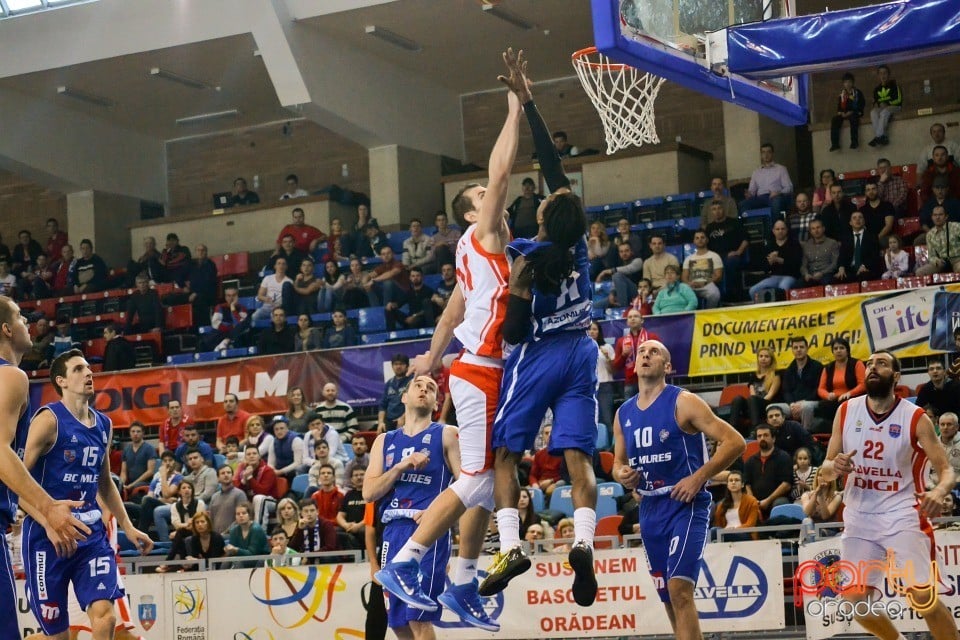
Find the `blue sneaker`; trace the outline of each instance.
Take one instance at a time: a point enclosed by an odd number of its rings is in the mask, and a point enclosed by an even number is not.
[[[421,590],[419,565],[414,559],[403,562],[390,562],[373,576],[383,587],[387,591],[409,606],[418,609],[431,612],[438,610],[439,606],[427,595]]]
[[[453,585],[443,592],[438,598],[439,603],[459,616],[462,621],[480,629],[491,632],[499,632],[500,624],[487,615],[478,592],[478,579],[461,585]]]

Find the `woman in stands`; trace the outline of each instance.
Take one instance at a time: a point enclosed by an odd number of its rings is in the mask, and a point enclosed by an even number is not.
[[[337,261],[344,259],[342,251],[342,243],[341,239],[343,234],[342,223],[339,218],[333,218],[330,222],[330,231],[327,237],[328,255],[330,260]]]
[[[269,554],[270,550],[265,532],[259,524],[253,521],[252,507],[248,502],[236,506],[235,517],[235,522],[230,529],[227,543],[224,550],[226,556],[256,556]],[[246,565],[238,564],[233,567],[238,568]]]
[[[736,426],[741,424],[744,417],[748,417],[750,422],[751,430],[764,421],[767,406],[776,400],[780,393],[781,379],[777,372],[775,355],[771,348],[763,347],[756,351],[757,368],[753,379],[750,383],[750,395],[746,397],[736,397],[731,404],[731,412],[730,423]]]
[[[567,539],[568,541],[554,546],[553,551],[558,553],[561,552],[568,553],[572,547],[570,540],[574,539],[575,534],[574,529],[574,522],[572,517],[567,517],[560,520],[557,525],[554,538]]]
[[[345,275],[342,287],[341,300],[342,305],[347,309],[355,309],[367,307],[369,303],[368,297],[364,288],[364,283],[369,276],[362,271],[362,265],[359,259],[353,257],[350,261],[349,273]]]
[[[277,523],[276,527],[283,530],[286,534],[288,539],[292,542],[299,531],[300,521],[300,509],[296,502],[290,498],[282,498],[277,505],[276,513]]]
[[[284,414],[288,421],[289,429],[298,434],[304,434],[307,430],[307,425],[311,417],[312,413],[305,398],[303,389],[300,387],[293,387],[288,392],[287,397],[288,411]],[[316,329],[312,329],[317,335],[317,344],[319,344],[319,333]],[[311,349],[319,348],[319,346],[310,346]]]
[[[178,500],[171,507],[171,521],[173,528],[171,535],[172,544],[166,560],[184,559],[189,555],[186,546],[186,539],[193,534],[192,523],[196,513],[206,512],[206,506],[203,501],[195,497],[195,489],[192,481],[185,479],[180,483]],[[160,565],[156,571],[162,573],[170,569],[165,565]]]
[[[297,325],[297,331],[294,336],[294,346],[296,352],[315,350],[321,348],[322,335],[318,327],[314,327],[310,315],[302,313],[298,316]],[[299,429],[295,430],[299,432],[303,431]]]
[[[727,477],[727,492],[715,509],[713,519],[713,527],[725,530],[723,540],[730,541],[756,539],[757,534],[737,533],[728,533],[732,530],[758,526],[760,516],[759,501],[743,491],[743,477],[740,471],[730,471]]]
[[[518,509],[520,520],[520,535],[522,539],[525,535],[527,529],[532,525],[540,523],[540,519],[533,507],[531,493],[528,487],[521,488],[520,497],[518,503]]]
[[[193,518],[192,527],[193,535],[187,539],[187,559],[201,559],[220,558],[226,555],[225,548],[226,542],[221,534],[213,530],[213,522],[208,512],[200,512]],[[189,570],[194,567],[184,567]]]
[[[850,398],[862,395],[866,392],[864,363],[850,356],[850,342],[841,336],[834,339],[831,347],[835,360],[826,366],[821,374],[818,390],[818,395],[821,401],[818,413],[832,417],[839,404]]]
[[[588,248],[588,257],[590,261],[590,276],[591,280],[595,279],[598,273],[605,268],[604,261],[611,245],[611,243],[603,223],[599,221],[595,221],[590,225],[589,232],[589,236],[587,240]]]
[[[599,421],[606,427],[612,436],[613,411],[614,407],[614,386],[613,375],[614,371],[613,362],[616,356],[613,346],[606,343],[599,322],[592,321],[588,330],[588,334],[597,344],[599,353],[598,357],[597,372],[599,382],[597,396]]]
[[[248,444],[252,444],[258,447],[262,457],[266,457],[273,439],[272,435],[266,433],[263,418],[258,415],[253,415],[247,420],[246,427],[246,437],[241,443],[241,450]]]
[[[317,299],[317,303],[318,309],[322,312],[332,312],[339,301],[341,290],[345,283],[345,277],[341,272],[338,264],[332,260],[328,260],[324,266],[324,273]]]
[[[805,515],[810,518],[816,523],[842,521],[841,513],[842,493],[837,488],[837,481],[821,481],[819,468],[812,483],[812,489],[801,495],[801,502]]]
[[[825,169],[820,172],[820,185],[815,191],[813,195],[812,207],[815,212],[819,213],[823,206],[831,204],[832,198],[830,191],[830,187],[837,182],[835,172],[831,169]]]
[[[322,290],[322,281],[314,275],[315,264],[312,258],[308,257],[302,260],[293,282],[293,289],[296,294],[296,313],[309,315],[317,313],[318,292]]]

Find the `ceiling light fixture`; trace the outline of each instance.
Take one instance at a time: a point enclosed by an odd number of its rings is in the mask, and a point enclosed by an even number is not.
[[[108,98],[90,93],[85,92],[65,86],[57,86],[57,94],[90,104],[106,108],[114,107],[115,102]]]
[[[240,114],[239,109],[232,109],[195,115],[176,119],[176,125],[187,125],[198,124],[213,120],[236,117]]]
[[[194,89],[205,89],[212,88],[207,83],[156,67],[154,67],[149,71],[152,76],[175,82]]]
[[[529,30],[534,29],[537,25],[518,15],[498,5],[488,4],[483,4],[481,8],[484,13],[498,18],[512,25],[524,30]]]
[[[418,42],[400,35],[380,26],[374,25],[366,25],[365,32],[386,42],[392,45],[411,52],[418,52],[422,50],[421,46]]]

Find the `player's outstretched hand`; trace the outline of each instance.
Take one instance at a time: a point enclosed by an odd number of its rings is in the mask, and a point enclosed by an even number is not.
[[[852,459],[856,454],[858,450],[855,450],[849,453],[840,453],[833,459],[833,467],[836,472],[841,475],[846,475],[850,473],[854,470],[854,465]]]
[[[76,550],[79,542],[84,540],[91,532],[90,528],[73,515],[72,509],[82,507],[84,503],[80,501],[57,500],[49,511],[43,514],[46,520],[45,529],[48,537],[53,544],[59,557],[71,557]]]
[[[691,475],[684,478],[675,484],[671,492],[671,497],[676,500],[686,503],[691,503],[702,488],[702,483]]]
[[[627,489],[631,490],[636,488],[639,482],[640,477],[638,471],[626,465],[621,465],[616,471],[616,480]]]
[[[520,101],[521,105],[531,100],[530,84],[526,74],[527,62],[524,58],[522,49],[514,54],[513,48],[509,48],[503,54],[503,59],[509,73],[509,76],[498,75],[498,80],[504,83],[517,97]]]
[[[422,375],[432,375],[433,371],[431,369],[431,355],[429,351],[425,352],[425,353],[415,356],[411,363],[409,373],[413,375],[414,377]]]
[[[943,500],[944,496],[941,490],[936,487],[928,491],[914,494],[920,503],[921,512],[928,518],[942,517]]]
[[[131,526],[124,531],[129,541],[140,551],[141,555],[146,555],[152,550],[154,543],[152,539],[145,533]]]

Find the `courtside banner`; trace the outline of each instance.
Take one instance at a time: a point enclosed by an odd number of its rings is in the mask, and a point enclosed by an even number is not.
[[[863,630],[853,618],[856,611],[853,604],[845,601],[831,588],[838,573],[845,577],[849,572],[868,571],[865,567],[840,565],[841,551],[840,536],[799,546],[799,562],[794,588],[795,606],[803,606],[808,640],[819,640],[843,634],[864,634]],[[938,598],[945,603],[955,620],[960,615],[960,597],[957,592],[960,581],[960,531],[939,530],[935,532],[940,570],[940,584]],[[890,583],[885,579],[881,594],[876,592],[859,606],[890,617],[899,631],[906,633],[928,631],[925,623]]]
[[[286,393],[293,387],[303,387],[307,401],[320,401],[320,390],[326,382],[337,382],[340,387],[340,399],[356,407],[376,404],[380,400],[386,380],[393,376],[389,362],[394,354],[401,353],[414,357],[430,348],[427,340],[336,350],[327,350],[259,357],[183,366],[172,366],[95,375],[95,408],[107,414],[116,426],[124,427],[137,420],[149,425],[161,424],[167,417],[166,403],[172,399],[181,400],[186,415],[195,420],[216,420],[223,415],[222,401],[226,393],[237,393],[243,410],[253,413],[282,413],[287,410]],[[31,399],[35,406],[59,399],[49,381],[36,381],[31,386]]]
[[[783,367],[792,359],[789,342],[791,336],[804,336],[808,340],[810,356],[822,362],[833,361],[830,345],[835,337],[843,337],[850,340],[853,358],[864,359],[874,350],[890,350],[900,357],[923,356],[933,353],[928,343],[934,312],[934,296],[941,291],[960,292],[960,283],[945,286],[898,290],[879,294],[863,294],[821,298],[811,301],[776,303],[700,311],[694,314],[694,324],[689,353],[690,367],[687,375],[694,376],[754,371],[756,367],[756,349],[763,347],[771,347],[778,359],[778,367]]]
[[[369,565],[362,563],[223,570],[176,574],[132,574],[124,576],[135,632],[148,640],[179,638],[186,640],[315,640],[320,637],[341,640],[364,637],[365,601],[369,595]],[[487,638],[575,638],[669,634],[671,629],[647,569],[643,549],[598,550],[595,558],[599,589],[597,601],[591,608],[577,607],[569,590],[573,578],[564,554],[534,555],[532,569],[512,582],[506,592],[485,600],[488,612],[501,620],[501,632],[493,634],[466,627],[453,615],[445,611],[437,637],[464,640]],[[708,544],[705,557],[707,567],[696,586],[696,600],[705,632],[783,628],[784,623],[781,554],[778,541]],[[21,628],[35,629],[30,614],[21,606]]]

